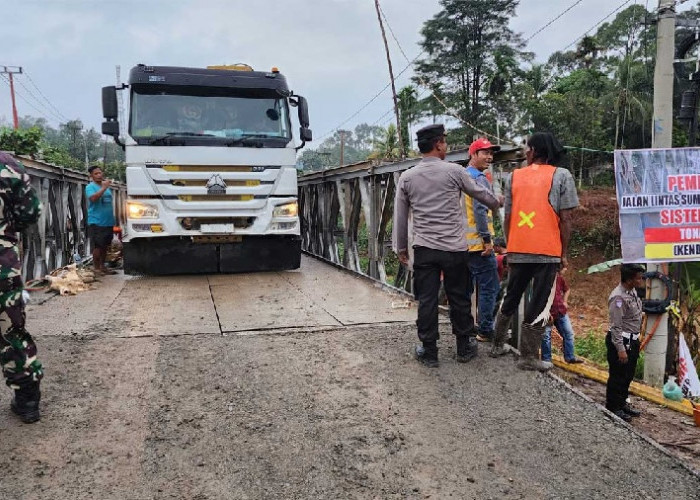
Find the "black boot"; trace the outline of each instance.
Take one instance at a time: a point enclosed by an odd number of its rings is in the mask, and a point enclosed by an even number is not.
[[[492,348],[489,354],[492,357],[498,357],[506,354],[510,351],[505,346],[505,342],[508,336],[508,331],[511,321],[511,316],[505,316],[499,311],[496,320]]]
[[[423,342],[423,344],[415,347],[415,351],[414,355],[417,360],[426,366],[432,368],[439,366],[438,357],[438,351],[437,347],[436,342]]]
[[[622,411],[623,411],[631,417],[639,417],[642,413],[642,411],[634,408],[632,407],[627,403],[626,402],[622,409]]]
[[[522,323],[522,335],[520,343],[520,351],[521,355],[520,360],[517,365],[519,369],[545,372],[551,369],[554,365],[550,362],[539,360],[539,350],[544,332],[544,326],[536,326]]]
[[[478,343],[475,337],[467,335],[458,335],[456,338],[456,354],[455,358],[457,362],[465,363],[478,356]]]
[[[23,387],[15,391],[15,395],[11,403],[11,410],[25,423],[33,423],[40,420],[40,412],[39,408],[40,398],[39,382],[31,385]]]

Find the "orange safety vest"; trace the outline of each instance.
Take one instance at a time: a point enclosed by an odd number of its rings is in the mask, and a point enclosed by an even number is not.
[[[560,257],[562,249],[559,226],[559,217],[549,202],[549,194],[552,188],[553,178],[556,167],[549,165],[533,165],[513,171],[511,186],[511,197],[512,201],[507,249],[508,253],[517,253],[534,254]]]

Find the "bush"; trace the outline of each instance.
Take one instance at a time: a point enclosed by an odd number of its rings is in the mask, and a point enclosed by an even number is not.
[[[607,350],[604,336],[598,335],[591,331],[588,331],[585,336],[575,337],[575,352],[579,355],[607,369],[608,368],[607,357]],[[635,374],[635,379],[643,380],[644,370],[644,352],[641,352],[636,365]]]
[[[605,338],[598,335],[591,331],[589,331],[583,336],[579,336],[574,338],[575,348],[575,352],[579,355],[607,368],[607,351],[605,343]]]

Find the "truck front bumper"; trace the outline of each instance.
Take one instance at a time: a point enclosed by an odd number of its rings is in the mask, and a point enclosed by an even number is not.
[[[187,237],[170,237],[138,238],[124,243],[123,252],[125,274],[163,275],[176,274],[209,274],[291,270],[299,268],[301,255],[301,238],[297,235],[244,236],[240,242],[196,243]]]

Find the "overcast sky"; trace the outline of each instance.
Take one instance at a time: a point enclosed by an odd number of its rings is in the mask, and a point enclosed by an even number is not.
[[[189,66],[245,62],[262,71],[277,65],[294,91],[308,98],[314,136],[319,139],[340,125],[349,130],[361,122],[385,125],[390,121],[391,95],[388,90],[353,118],[345,122],[388,83],[386,60],[373,0],[0,0],[0,12],[4,21],[0,65],[21,65],[27,74],[16,76],[19,115],[45,116],[54,127],[61,117],[78,118],[99,130],[101,118],[100,88],[115,83],[115,65],[120,65],[124,79],[134,64]],[[540,61],[579,38],[625,0],[582,0],[580,4],[531,40],[528,47]],[[411,60],[419,53],[420,30],[424,22],[439,11],[439,0],[381,0],[382,7],[401,46]],[[576,0],[522,0],[510,26],[526,38],[570,6]],[[12,120],[8,84],[0,79],[0,119]],[[388,32],[395,74],[408,65]],[[410,82],[410,69],[397,78],[397,89]]]

